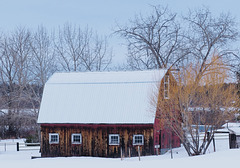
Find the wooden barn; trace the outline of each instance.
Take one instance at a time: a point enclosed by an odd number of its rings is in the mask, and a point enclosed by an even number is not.
[[[180,139],[171,131],[160,127],[160,123],[156,117],[156,105],[151,104],[151,99],[156,92],[162,95],[164,98],[169,99],[169,87],[171,80],[166,70],[155,70],[151,71],[110,72],[84,72],[62,73],[55,73],[48,81],[45,86],[39,114],[38,121],[41,127],[41,153],[42,157],[69,156],[87,156],[110,157],[120,157],[121,153],[125,156],[137,156],[139,148],[141,155],[147,155],[160,154],[160,150],[163,151],[169,148],[170,144],[174,147],[180,147]],[[160,84],[163,89],[158,90]]]

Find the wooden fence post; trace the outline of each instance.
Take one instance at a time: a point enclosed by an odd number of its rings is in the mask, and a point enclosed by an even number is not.
[[[129,146],[129,159],[131,156],[131,150]]]
[[[122,147],[121,148],[121,160],[123,160],[123,158]]]
[[[213,136],[213,144],[214,152],[216,152],[215,139]]]
[[[138,145],[138,150],[139,162],[140,160],[140,147]]]
[[[17,151],[19,151],[19,142],[17,142]]]

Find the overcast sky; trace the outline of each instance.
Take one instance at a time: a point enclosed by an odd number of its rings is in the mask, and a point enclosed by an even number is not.
[[[56,28],[67,22],[83,27],[87,26],[98,32],[101,35],[107,35],[111,34],[116,22],[120,24],[126,24],[130,18],[139,13],[146,14],[151,11],[150,5],[156,5],[160,4],[165,6],[168,5],[169,9],[174,12],[174,11],[180,14],[197,7],[206,6],[210,8],[211,12],[217,15],[222,12],[230,12],[236,19],[239,24],[240,22],[240,12],[239,8],[240,4],[240,0],[0,0],[0,30],[4,31],[12,30],[18,26],[24,26],[27,28],[36,29],[39,24],[50,29]],[[115,54],[114,63],[120,63],[125,60],[126,50],[120,43],[125,42],[122,40],[118,40],[117,37],[112,37],[109,42],[113,46],[113,50]]]

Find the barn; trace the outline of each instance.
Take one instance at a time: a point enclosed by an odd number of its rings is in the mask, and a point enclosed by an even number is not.
[[[56,73],[49,79],[45,85],[38,119],[41,129],[41,157],[76,156],[116,157],[125,156],[137,156],[139,151],[141,155],[151,155],[159,153],[169,148],[169,146],[176,147],[180,146],[180,140],[173,132],[166,128],[160,126],[159,121],[156,117],[156,105],[151,103],[152,95],[157,92],[169,100],[169,84],[172,78],[169,78],[169,72],[163,69],[162,70],[111,72],[84,72]],[[158,85],[162,88],[160,92]]]

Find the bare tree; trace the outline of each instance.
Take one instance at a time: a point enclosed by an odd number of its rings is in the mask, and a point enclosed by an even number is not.
[[[83,30],[79,27],[69,25],[71,24],[66,24],[63,28],[59,30],[58,38],[55,43],[56,48],[56,52],[59,56],[59,62],[62,68],[66,71],[96,71],[105,70],[111,62],[112,58],[112,54],[111,51],[108,51],[107,41],[106,38],[103,39],[93,33],[91,29],[87,28]]]
[[[28,86],[29,95],[28,93],[29,98],[28,99],[31,104],[31,105],[36,112],[37,114],[39,108],[42,96],[43,88],[45,84],[48,79],[57,69],[56,57],[55,54],[53,40],[53,35],[49,35],[46,29],[46,28],[42,27],[38,27],[38,29],[32,36],[30,45],[31,49],[31,60],[30,64],[31,68],[29,70],[31,74],[31,80]]]
[[[177,22],[176,13],[171,13],[168,8],[159,6],[154,6],[151,14],[145,18],[141,14],[136,16],[133,20],[130,20],[130,24],[128,26],[124,27],[119,26],[116,32],[126,39],[128,42],[128,52],[129,50],[128,59],[128,63],[132,69],[148,69],[165,68],[169,68],[173,66],[183,59],[185,55],[189,53],[183,42],[183,35],[181,31],[180,26]]]
[[[16,134],[21,126],[20,122],[21,118],[19,114],[20,108],[26,104],[26,92],[25,88],[29,81],[29,70],[30,60],[29,56],[31,51],[30,46],[30,32],[24,28],[17,28],[9,37],[5,37],[1,42],[0,51],[1,49],[0,66],[0,73],[2,82],[3,90],[3,96],[5,101],[4,108],[8,109],[7,116],[6,125],[8,125],[8,130],[9,134],[13,136],[13,135],[18,136]]]
[[[186,37],[188,48],[191,48],[190,53],[188,56],[188,63],[195,63],[196,65],[200,65],[199,70],[199,76],[208,68],[208,62],[211,58],[217,51],[219,58],[221,58],[224,63],[229,66],[233,64],[236,58],[236,49],[232,48],[232,44],[238,40],[238,32],[234,18],[232,18],[230,14],[222,14],[217,17],[213,17],[209,9],[204,7],[205,8],[198,9],[194,11],[189,11],[188,16],[184,18],[189,29],[188,29]]]
[[[35,34],[33,34],[31,45],[32,53],[32,61],[31,65],[32,67],[31,72],[34,76],[34,81],[39,83],[43,86],[51,75],[57,70],[56,59],[56,55],[54,49],[53,39],[53,35],[49,35],[46,29],[46,28],[42,27],[38,27],[38,28]]]

